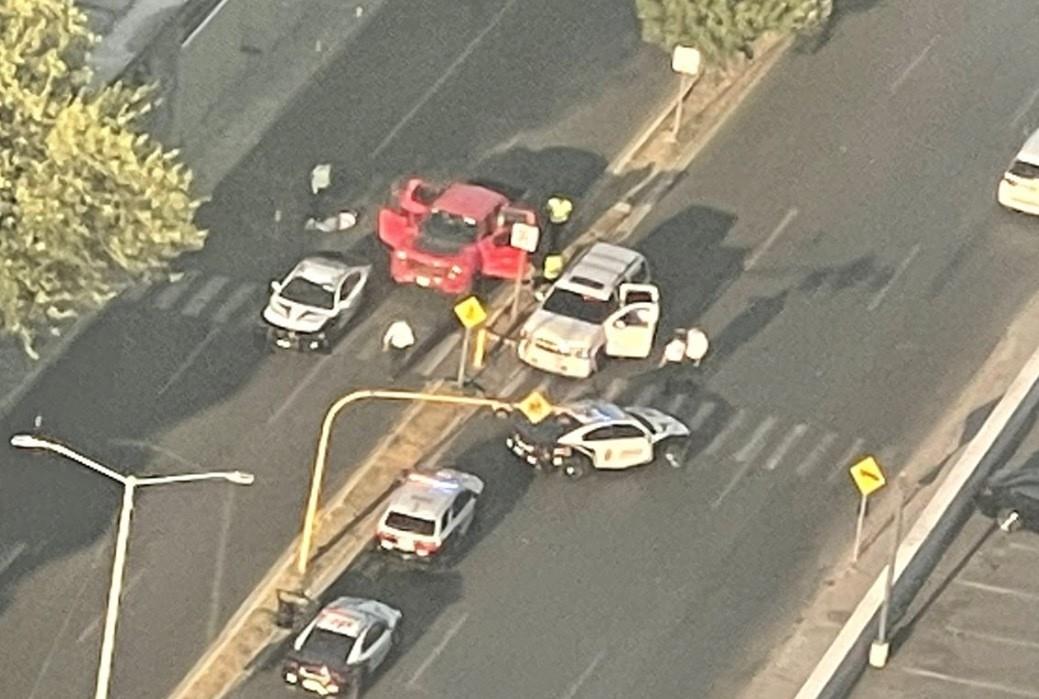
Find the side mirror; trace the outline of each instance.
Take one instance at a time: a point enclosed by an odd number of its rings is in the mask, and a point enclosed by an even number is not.
[[[282,283],[277,280],[271,280],[270,286],[272,293],[277,293],[281,291],[282,287]]]

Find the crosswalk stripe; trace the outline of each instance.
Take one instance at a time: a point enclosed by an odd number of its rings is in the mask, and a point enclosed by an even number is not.
[[[834,432],[828,432],[813,448],[812,450],[796,468],[795,472],[798,476],[803,477],[807,476],[811,470],[815,468],[833,444],[838,439],[838,433]]]
[[[707,456],[712,456],[716,454],[727,440],[739,429],[746,418],[746,408],[740,408],[736,413],[733,418],[721,431],[717,433],[703,453]]]
[[[218,275],[207,280],[198,291],[191,296],[181,310],[182,315],[190,317],[195,317],[199,316],[205,307],[227,284],[230,280],[226,276]]]
[[[769,434],[778,422],[778,420],[775,416],[769,415],[765,419],[753,432],[749,441],[734,454],[733,458],[738,462],[742,463],[753,460],[760,452],[765,445],[766,439]]]
[[[670,401],[665,405],[664,411],[676,416],[690,397],[688,394],[680,393],[673,396]]]
[[[186,293],[198,277],[191,275],[187,275],[177,281],[171,283],[160,291],[155,297],[152,304],[160,310],[167,310],[173,306],[182,295]]]
[[[865,440],[861,438],[856,438],[850,446],[834,465],[834,467],[827,476],[827,481],[832,482],[838,478],[841,474],[846,474],[855,459],[864,455],[863,450]]]
[[[625,379],[622,377],[616,377],[611,382],[603,393],[602,396],[603,400],[612,401],[619,395],[623,388]]]
[[[656,383],[650,383],[643,387],[643,388],[631,402],[631,405],[640,406],[648,406],[652,400],[657,397],[661,390],[660,384]]]
[[[765,470],[772,471],[776,469],[780,462],[793,445],[804,435],[807,430],[807,425],[802,423],[789,430],[779,445],[771,454],[769,459],[764,466]]]
[[[139,301],[150,292],[153,290],[153,286],[149,284],[140,281],[135,284],[127,288],[120,296],[120,300],[125,303],[133,304]]]
[[[710,415],[714,413],[718,406],[717,402],[711,401],[707,401],[700,404],[696,412],[689,422],[689,426],[690,430],[695,431],[703,427]]]
[[[213,320],[217,323],[226,323],[229,319],[231,315],[257,291],[260,285],[257,283],[250,282],[241,285],[229,296],[213,315]],[[257,316],[261,311],[261,309],[256,309]]]
[[[416,373],[425,376],[429,376],[446,358],[455,348],[459,341],[459,335],[452,333],[442,339],[440,343],[421,360],[415,368]]]

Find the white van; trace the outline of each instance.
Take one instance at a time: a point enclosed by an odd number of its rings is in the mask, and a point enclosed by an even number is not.
[[[649,282],[650,276],[648,264],[644,256],[636,251],[607,243],[595,243],[565,272],[521,329],[517,355],[524,362],[544,371],[577,378],[585,378],[597,371],[604,357],[647,358],[651,353],[660,314],[660,296],[658,288]]]
[[[1028,139],[1000,181],[997,193],[997,200],[1002,206],[1033,215],[1039,215],[1039,129],[1028,138]]]

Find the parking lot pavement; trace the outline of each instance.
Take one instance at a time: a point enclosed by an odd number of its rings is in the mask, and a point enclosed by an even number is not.
[[[1039,534],[1021,530],[1008,535],[999,530],[991,520],[976,512],[952,543],[939,566],[905,618],[895,628],[892,659],[884,670],[867,669],[852,694],[851,699],[938,699],[1002,699],[1039,697],[1039,625],[1036,621],[1036,606],[1039,601]],[[1039,428],[1033,427],[1013,452],[1006,467],[1035,466],[1035,458],[1039,453]]]

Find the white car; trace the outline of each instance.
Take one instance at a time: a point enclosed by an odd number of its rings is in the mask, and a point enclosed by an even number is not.
[[[1034,215],[1039,215],[1039,129],[1029,137],[1000,181],[997,192],[997,199],[1000,204],[1008,208]]]
[[[621,407],[604,401],[591,400],[576,402],[562,407],[555,415],[536,424],[517,418],[514,431],[506,440],[506,446],[515,454],[539,470],[559,468],[571,478],[579,478],[591,469],[608,470],[621,470],[649,463],[659,456],[669,465],[677,468],[683,464],[690,434],[689,428],[675,417],[654,408],[638,406]]]
[[[271,282],[271,295],[262,315],[268,327],[268,337],[277,347],[329,351],[334,341],[346,331],[348,322],[358,309],[370,275],[371,264],[351,260],[337,253],[317,253],[304,258],[281,280]]]
[[[586,378],[599,369],[604,357],[645,358],[651,354],[660,314],[660,295],[658,287],[648,282],[649,272],[647,260],[637,251],[606,243],[596,243],[583,254],[552,287],[548,294],[521,328],[517,351],[522,361],[541,370],[576,378]]]
[[[441,469],[432,474],[412,473],[392,495],[386,509],[377,526],[376,540],[380,549],[395,552],[405,558],[429,559],[441,553],[452,537],[464,535],[471,525],[474,517],[477,498],[483,493],[484,482],[475,475],[452,469]]]
[[[384,662],[395,642],[395,632],[402,618],[401,612],[379,601],[354,597],[343,596],[326,605],[295,639],[283,664],[282,674],[285,682],[322,696],[336,695],[363,685],[365,678]]]

